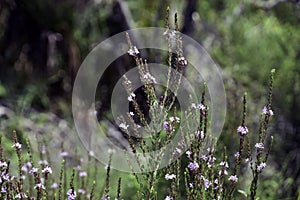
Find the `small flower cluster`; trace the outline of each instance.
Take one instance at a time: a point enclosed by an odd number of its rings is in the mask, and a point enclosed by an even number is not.
[[[181,67],[185,67],[188,63],[186,59],[184,59],[186,58],[182,56],[178,58],[178,65]]]
[[[204,111],[208,108],[207,107],[201,103],[197,105],[194,103],[192,103],[191,106],[192,109],[198,109],[203,112]]]
[[[128,125],[124,122],[123,122],[119,124],[119,127],[124,130],[127,130],[129,126],[130,125]]]
[[[262,113],[266,115],[273,116],[274,115],[273,110],[267,108],[267,106],[264,106],[262,110]]]
[[[131,47],[128,51],[128,54],[131,56],[137,56],[139,53],[139,51],[136,46]]]
[[[249,132],[247,127],[245,126],[240,126],[237,128],[237,132],[242,136],[244,136]]]
[[[166,174],[165,177],[166,180],[171,180],[176,178],[176,175],[174,174]]]
[[[134,93],[131,93],[128,97],[128,101],[131,101],[129,102],[133,101],[136,96]]]
[[[180,118],[176,117],[178,116],[173,117],[174,116],[170,117],[168,121],[163,122],[163,127],[164,131],[168,132],[172,132],[175,131],[174,126],[179,123],[180,123]]]
[[[174,39],[176,35],[176,31],[174,30],[168,29],[163,33],[163,37],[164,36],[167,38]]]
[[[14,133],[14,145],[11,146],[17,154],[19,165],[18,175],[13,175],[14,171],[10,169],[13,161],[9,162],[5,161],[1,152],[0,167],[0,199],[66,199],[70,200],[81,199],[91,199],[95,196],[94,189],[97,186],[94,184],[93,188],[89,188],[89,179],[93,178],[97,178],[97,169],[96,160],[92,158],[96,155],[93,151],[89,151],[87,164],[83,158],[78,159],[62,148],[60,153],[62,161],[60,176],[58,182],[55,181],[56,177],[50,164],[50,160],[45,160],[45,156],[50,155],[45,146],[39,144],[40,148],[38,153],[33,153],[29,142],[27,139],[27,146],[28,152],[22,151],[22,144],[18,142],[15,131]],[[79,163],[76,168],[73,168],[73,174],[71,179],[65,179],[63,176],[68,173],[65,164],[65,158],[67,158],[72,162],[67,164],[80,162]],[[92,173],[90,169],[93,161],[95,168]],[[36,156],[40,156],[40,160],[35,162],[34,161]],[[73,182],[77,180],[76,186],[78,189],[75,188]],[[64,186],[70,183],[70,189]],[[120,186],[118,189],[118,196],[120,196]],[[0,149],[2,149],[1,144],[1,138],[0,141]],[[106,195],[108,200],[110,195]],[[99,196],[94,198],[99,200]],[[75,180],[74,178],[76,174],[77,178]],[[173,178],[171,174],[169,178]]]
[[[194,171],[198,169],[199,168],[199,164],[195,161],[194,162],[190,162],[187,167],[192,171]]]
[[[157,82],[154,76],[153,76],[148,72],[144,74],[142,78],[142,80],[143,82],[148,84],[153,83],[157,83]]]
[[[67,193],[68,197],[68,200],[75,200],[76,196],[77,197],[76,193],[77,192],[72,189],[69,189]]]
[[[199,139],[203,140],[205,135],[204,136],[204,131],[199,131],[198,129],[195,133],[196,138],[201,138]]]

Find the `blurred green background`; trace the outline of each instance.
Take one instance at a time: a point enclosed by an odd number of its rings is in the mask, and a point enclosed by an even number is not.
[[[226,89],[228,109],[225,127],[218,145],[228,146],[228,151],[232,153],[238,148],[238,137],[234,134],[241,117],[243,91],[247,91],[249,95],[248,115],[247,122],[255,137],[259,120],[259,115],[266,99],[269,73],[272,68],[276,68],[273,109],[275,113],[269,131],[275,138],[268,167],[262,175],[258,193],[261,199],[296,199],[300,190],[300,53],[300,1],[296,0],[192,0],[183,1],[175,0],[158,1],[132,0],[123,1],[101,0],[5,0],[0,2],[0,130],[5,134],[15,129],[24,134],[56,135],[67,138],[71,131],[76,144],[76,135],[72,124],[71,103],[72,84],[82,61],[95,45],[112,35],[131,28],[153,26],[164,27],[165,12],[168,5],[171,9],[171,16],[177,11],[179,15],[179,25],[182,32],[192,37],[204,46],[217,64],[221,67]],[[109,96],[109,79],[115,80],[118,75],[109,72],[99,92]],[[103,98],[98,110],[100,115],[108,110],[107,101]],[[248,185],[246,172],[244,186]],[[128,183],[129,188],[134,186]]]

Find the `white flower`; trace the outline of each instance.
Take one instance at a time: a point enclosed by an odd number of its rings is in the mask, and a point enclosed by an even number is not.
[[[42,173],[48,173],[52,174],[52,170],[51,167],[48,166],[46,167],[42,170]]]
[[[111,148],[110,148],[106,151],[110,154],[117,152],[114,150],[116,149]]]
[[[17,199],[28,198],[28,196],[24,193],[20,193],[16,195],[15,198]]]
[[[217,180],[216,178],[214,181],[215,184],[218,184],[219,182],[218,178]]]
[[[128,85],[132,83],[131,81],[127,79],[127,80],[124,81],[124,83]]]
[[[196,138],[199,138],[200,135],[200,139],[203,140],[204,138],[204,132],[202,131],[197,130],[195,133]]]
[[[267,115],[273,116],[274,114],[272,110],[270,108],[269,111],[265,105],[262,110],[262,113],[266,115],[269,114]]]
[[[38,172],[38,168],[32,168],[29,172],[30,174],[34,174]]]
[[[78,193],[81,194],[85,194],[85,190],[80,188],[79,190],[78,188]]]
[[[248,128],[245,126],[240,126],[237,128],[237,132],[241,135],[246,135],[248,132]]]
[[[201,157],[199,157],[205,161],[207,161],[208,157],[205,155],[201,155]]]
[[[90,151],[89,154],[89,156],[94,157],[95,155],[96,154],[92,151]]]
[[[122,123],[118,126],[121,128],[125,130],[128,130],[126,129],[130,126],[125,124],[127,123]]]
[[[84,177],[87,176],[87,173],[84,171],[80,172],[79,175],[80,177]]]
[[[9,180],[9,176],[6,172],[2,172],[1,176],[4,180],[8,181]]]
[[[6,162],[4,162],[0,161],[0,167],[5,167],[6,168],[8,166]]]
[[[176,178],[176,175],[175,174],[171,174],[170,176],[170,174],[166,174],[165,177],[166,180],[171,180]]]
[[[234,155],[235,158],[239,157],[240,155],[239,151],[238,153],[237,151]]]
[[[134,46],[127,51],[129,55],[134,56],[140,53],[139,52],[139,51],[136,46]]]
[[[18,143],[13,144],[12,147],[17,149],[21,149],[22,145],[21,144],[17,142]]]
[[[169,120],[170,122],[174,122],[175,118],[174,120],[174,117],[170,117]]]
[[[145,82],[150,83],[156,83],[156,81],[155,77],[153,77],[148,71],[147,73],[143,75],[143,78]]]
[[[258,166],[257,167],[258,172],[259,171],[263,170],[266,166],[266,164],[267,163],[263,162]]]
[[[62,153],[61,151],[60,156],[65,157],[69,156],[69,153],[65,151],[63,152]]]
[[[39,183],[35,185],[34,188],[35,189],[41,189],[45,190],[45,188],[43,184],[41,183]]]
[[[128,101],[133,101],[133,99],[137,96],[133,93],[131,93],[128,98]]]
[[[27,167],[31,168],[32,166],[31,162],[27,162],[26,165]]]
[[[169,37],[171,39],[175,37],[176,35],[176,31],[175,30],[171,30],[168,28],[163,34],[163,36]]]
[[[236,182],[238,181],[238,179],[236,175],[231,175],[228,179],[229,181]]]
[[[53,188],[54,189],[58,187],[58,185],[55,181],[51,186],[51,188]]]
[[[173,200],[173,198],[169,196],[165,196],[167,197],[163,200]]]
[[[255,149],[256,148],[260,150],[263,150],[264,148],[264,144],[262,143],[256,143],[255,145]]]
[[[192,109],[196,109],[197,108],[195,103],[192,103],[191,106]]]
[[[226,161],[222,161],[220,164],[220,166],[224,166],[225,168],[229,168],[229,166],[227,162]]]
[[[40,165],[48,165],[48,162],[45,160],[41,160],[37,163]]]
[[[202,104],[200,103],[197,107],[199,110],[204,111],[206,107]]]
[[[180,148],[176,148],[175,151],[176,152],[179,154],[181,154],[182,150]]]
[[[178,64],[182,66],[186,66],[187,64],[187,60],[182,56],[183,57],[179,57],[178,60]]]
[[[42,149],[41,152],[42,154],[46,154],[46,146],[44,145],[42,145]]]
[[[7,188],[5,187],[1,187],[1,193],[7,193]]]
[[[192,153],[192,152],[188,150],[187,152],[186,150],[186,154],[189,159],[190,157]]]

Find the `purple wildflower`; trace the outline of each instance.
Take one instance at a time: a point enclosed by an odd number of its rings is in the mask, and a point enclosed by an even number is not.
[[[257,148],[259,150],[263,150],[264,148],[264,144],[262,143],[257,143],[255,144],[255,148]]]
[[[6,193],[7,192],[7,188],[6,187],[2,187],[1,189],[1,193]]]
[[[232,182],[237,182],[238,181],[238,177],[236,175],[232,175],[227,179]]]
[[[84,171],[80,172],[79,175],[80,177],[84,177],[87,176],[87,173]]]
[[[204,132],[202,131],[197,130],[195,133],[196,138],[200,138],[202,141],[204,138]]]
[[[242,135],[242,136],[247,134],[248,132],[248,128],[245,126],[240,126],[237,128],[237,132],[241,135]]]
[[[194,162],[190,162],[188,165],[188,168],[193,171],[197,170],[199,167],[198,163],[195,161]]]
[[[55,181],[51,186],[52,189],[54,189],[58,188],[58,185]]]
[[[68,197],[68,200],[74,200],[76,197],[77,196],[75,191],[73,189],[69,189],[67,193]]]
[[[31,174],[36,174],[34,173],[38,172],[38,168],[33,168],[28,172]]]
[[[163,127],[165,131],[168,130],[169,124],[168,122],[164,122],[163,125]]]
[[[266,166],[266,164],[267,163],[263,162],[258,166],[257,167],[258,172],[259,171],[263,170]]]
[[[65,157],[69,156],[69,153],[65,151],[63,152],[62,153],[61,151],[60,156]]]
[[[78,193],[81,194],[85,194],[87,192],[85,190],[80,188],[79,190],[78,188]]]
[[[269,111],[265,105],[262,110],[262,113],[266,115],[269,114],[267,115],[273,116],[274,114],[272,110],[270,108]]]
[[[200,103],[197,107],[199,110],[204,111],[206,107],[204,107],[206,106]]]

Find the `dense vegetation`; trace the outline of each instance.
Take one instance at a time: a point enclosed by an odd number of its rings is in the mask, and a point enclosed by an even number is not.
[[[112,169],[109,173],[109,180],[105,180],[106,170],[86,152],[79,141],[72,121],[71,102],[72,87],[77,71],[85,57],[99,42],[115,34],[131,28],[151,26],[165,27],[166,8],[170,4],[170,17],[177,11],[180,31],[192,37],[205,47],[217,64],[221,67],[227,96],[227,114],[225,126],[216,147],[215,155],[220,163],[226,156],[230,166],[234,166],[236,159],[233,155],[240,147],[240,138],[236,131],[247,113],[245,120],[250,133],[247,137],[251,144],[256,144],[260,129],[262,108],[267,105],[264,115],[269,116],[271,108],[274,112],[269,125],[266,150],[268,157],[267,166],[260,175],[256,195],[262,199],[298,199],[300,176],[300,160],[298,155],[300,138],[300,119],[299,114],[300,106],[300,3],[295,0],[264,1],[260,0],[204,1],[132,1],[98,1],[8,0],[0,4],[0,127],[2,138],[2,146],[4,154],[1,158],[1,173],[7,169],[18,178],[7,188],[12,191],[24,184],[24,193],[39,195],[55,195],[57,199],[60,194],[66,197],[67,190],[76,187],[77,197],[80,189],[84,190],[85,194],[99,198],[108,193],[117,198],[119,177],[121,177],[121,197],[125,199],[136,199],[142,185],[130,174],[118,172]],[[158,199],[164,198],[168,195],[182,195],[186,197],[189,193],[185,189],[185,180],[176,183],[171,175],[183,174],[188,172],[189,159],[183,154],[181,161],[160,172],[161,176],[157,179]],[[131,65],[127,63],[117,62],[106,73],[106,79],[100,80],[97,97],[97,111],[99,121],[110,118],[109,101],[112,86]],[[246,194],[250,195],[252,175],[247,166],[241,166],[239,180],[233,195],[240,199]],[[272,68],[276,69],[273,87],[273,97],[272,108],[268,100],[269,74]],[[22,182],[22,176],[28,172],[20,170],[28,161],[32,164],[31,169],[39,165],[41,174],[32,173]],[[57,182],[57,187],[47,193],[39,192],[42,186],[38,180],[42,175],[46,180],[45,187]],[[270,143],[270,135],[275,136],[270,155],[267,150]],[[247,109],[243,112],[243,96],[247,92]],[[80,165],[93,166],[94,168],[76,169],[73,173],[72,168]],[[198,188],[189,195],[201,195],[201,189]],[[62,151],[73,155],[62,155],[60,159],[56,159]],[[48,164],[52,166],[53,174],[48,173]],[[235,173],[232,167],[228,174]],[[23,155],[18,147],[21,143]],[[48,150],[41,151],[46,144]],[[18,135],[13,137],[14,129]],[[13,143],[17,154],[11,147]],[[181,166],[178,173],[176,165]],[[222,152],[226,146],[226,155]],[[228,176],[224,181],[229,183]],[[199,163],[201,168],[205,163]],[[69,153],[70,149],[77,149]],[[49,163],[40,162],[45,160]]]

